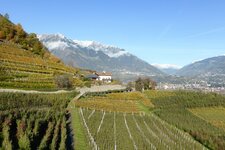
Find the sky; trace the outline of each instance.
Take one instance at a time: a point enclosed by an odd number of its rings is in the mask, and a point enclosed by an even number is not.
[[[109,45],[113,45],[124,49],[144,60],[151,64],[173,64],[179,66],[183,66],[202,59],[225,54],[225,0],[53,0],[32,0],[12,1],[0,0],[0,14],[8,13],[11,20],[15,23],[21,23],[25,30],[30,33],[45,34],[60,33],[71,39],[84,40],[91,40],[100,42]]]

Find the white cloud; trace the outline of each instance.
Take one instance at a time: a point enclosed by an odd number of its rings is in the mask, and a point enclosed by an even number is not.
[[[160,69],[170,69],[168,68],[175,69],[179,69],[183,67],[173,64],[157,64],[153,63],[155,64],[150,64]]]

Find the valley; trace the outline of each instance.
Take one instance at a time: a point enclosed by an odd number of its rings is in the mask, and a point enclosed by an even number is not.
[[[69,1],[58,7],[50,7],[62,2],[51,4],[45,0],[45,4],[35,6],[38,2],[30,2],[36,7],[31,7],[29,3],[20,2],[23,7],[17,2],[10,5],[16,4],[16,11],[26,6],[26,15],[18,13],[27,23],[23,28],[15,16],[9,18],[9,14],[0,12],[0,150],[225,150],[225,55],[215,55],[223,51],[221,44],[217,44],[213,52],[208,44],[219,40],[214,36],[210,42],[203,39],[203,45],[197,47],[198,39],[202,36],[206,36],[211,34],[225,31],[224,27],[193,34],[188,23],[183,20],[182,22],[188,26],[178,27],[181,23],[169,21],[169,17],[164,18],[165,22],[161,26],[157,19],[146,19],[142,22],[137,21],[143,17],[137,13],[150,10],[149,14],[159,14],[158,10],[171,9],[176,10],[176,15],[190,14],[168,5],[164,8],[155,10],[151,8],[134,11],[140,4],[135,4],[132,10],[132,15],[127,17],[125,11],[117,16],[112,15],[122,10],[127,9],[131,2],[127,3],[121,9],[117,9],[123,2],[118,3],[112,14],[111,9],[98,14],[99,19],[91,16],[101,10],[91,2],[82,9],[81,2],[75,2]],[[189,64],[183,67],[173,64],[158,64],[149,62],[165,62],[169,60],[178,64],[183,64],[198,56],[207,58]],[[119,16],[123,19],[116,23],[111,21]],[[80,39],[97,39],[89,41],[73,39],[74,37]],[[199,52],[204,53],[204,55],[197,54],[196,48],[200,48]],[[39,9],[48,5],[46,12]],[[117,43],[117,47],[104,43]],[[201,27],[195,22],[195,26],[200,31]],[[193,35],[182,39],[181,37],[189,34]],[[205,8],[205,4],[201,3],[201,7]],[[50,13],[54,16],[46,18]],[[147,25],[144,31],[141,27]],[[68,6],[70,3],[77,7]],[[64,9],[64,4],[66,4],[68,8]],[[109,14],[103,18],[102,14]],[[107,34],[102,32],[106,28]],[[182,34],[175,33],[182,30]],[[70,18],[71,14],[77,16]],[[33,18],[35,22],[29,23]],[[136,21],[128,24],[130,20]],[[114,31],[114,27],[120,29]],[[197,39],[191,41],[192,37]],[[114,1],[108,4],[113,5]]]

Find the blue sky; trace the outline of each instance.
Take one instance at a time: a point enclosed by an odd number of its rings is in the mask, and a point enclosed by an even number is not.
[[[1,0],[0,13],[8,13],[12,21],[16,23],[21,23],[27,32],[44,33],[61,33],[71,39],[86,40],[92,40],[104,43],[110,45],[114,45],[125,49],[150,63],[165,64],[175,64],[181,66],[186,65],[194,61],[206,58],[225,54],[225,0],[134,0],[63,0],[37,0],[7,1]]]

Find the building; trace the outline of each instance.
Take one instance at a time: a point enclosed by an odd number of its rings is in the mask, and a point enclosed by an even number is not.
[[[94,74],[90,74],[85,77],[92,80],[98,80],[99,76],[98,78],[98,75]]]
[[[86,76],[86,78],[88,78],[92,80],[101,81],[109,83],[112,81],[112,74],[108,72],[103,72],[105,71],[101,72],[96,72],[92,74]]]
[[[97,80],[105,82],[111,82],[112,80],[112,74],[108,72],[102,71],[104,72],[98,72],[94,73],[98,76]]]

